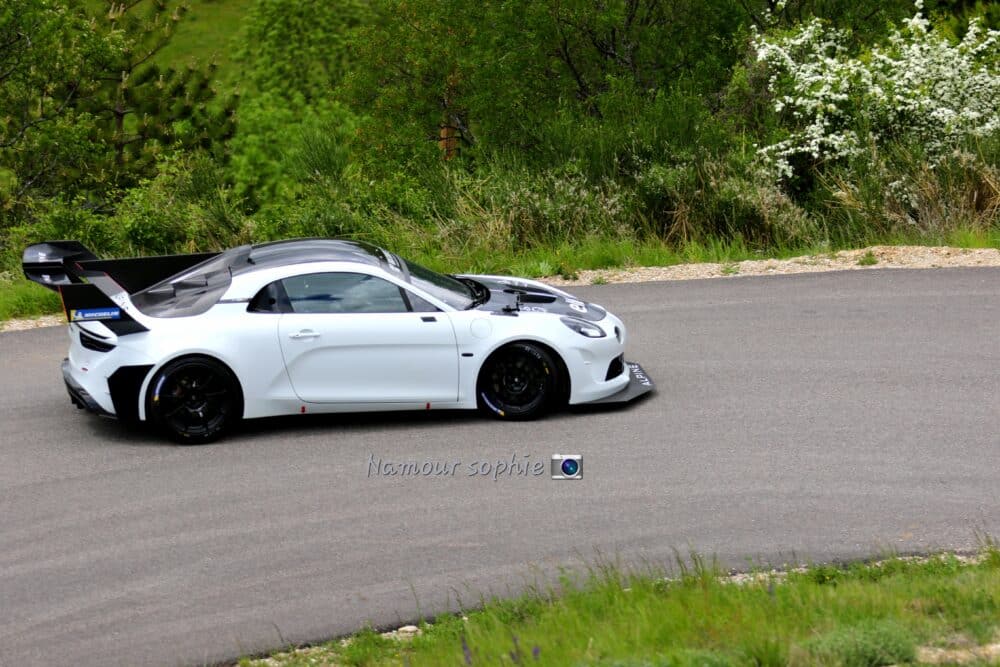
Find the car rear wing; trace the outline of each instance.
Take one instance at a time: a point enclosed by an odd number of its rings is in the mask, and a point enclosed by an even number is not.
[[[97,260],[99,258],[79,241],[63,241],[50,241],[29,246],[25,250],[22,256],[22,267],[26,278],[57,292],[61,285],[84,283],[76,262]]]
[[[22,269],[29,280],[60,293],[68,322],[99,321],[119,335],[149,330],[132,316],[138,313],[128,297],[218,254],[204,253],[121,259],[101,259],[78,241],[61,240],[45,242],[28,246],[22,256]]]
[[[22,268],[28,279],[56,291],[62,285],[86,283],[87,274],[99,273],[107,275],[129,294],[134,294],[220,253],[201,253],[117,259],[100,259],[80,242],[63,240],[45,242],[28,246],[22,255]]]

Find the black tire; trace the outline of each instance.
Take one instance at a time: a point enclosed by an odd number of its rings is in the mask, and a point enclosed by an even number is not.
[[[509,420],[528,420],[542,415],[557,401],[560,394],[560,375],[559,366],[549,351],[538,345],[526,342],[507,344],[495,352],[487,359],[480,371],[477,383],[477,402],[481,411],[498,418]]]
[[[186,357],[170,362],[157,372],[149,386],[147,401],[147,419],[158,429],[177,442],[183,444],[202,444],[214,441],[226,434],[242,417],[242,394],[238,382],[230,370],[222,363],[207,357]]]

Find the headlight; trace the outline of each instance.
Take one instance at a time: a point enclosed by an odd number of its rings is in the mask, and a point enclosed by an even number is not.
[[[606,336],[605,332],[599,327],[587,321],[581,319],[570,317],[560,317],[562,323],[579,334],[589,338],[601,338]]]

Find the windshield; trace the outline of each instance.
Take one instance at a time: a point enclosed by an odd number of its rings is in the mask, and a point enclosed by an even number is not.
[[[410,283],[416,286],[456,309],[466,309],[473,303],[476,295],[471,287],[456,279],[433,271],[412,262],[406,261],[406,265],[409,271]]]

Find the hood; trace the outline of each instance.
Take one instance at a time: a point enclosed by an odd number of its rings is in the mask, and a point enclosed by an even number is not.
[[[484,303],[476,307],[480,310],[494,312],[541,312],[564,316],[570,316],[594,322],[602,320],[606,315],[605,309],[598,305],[586,302],[566,292],[537,281],[513,277],[486,275],[461,275],[456,277],[472,279],[482,284],[490,290],[490,298]]]

